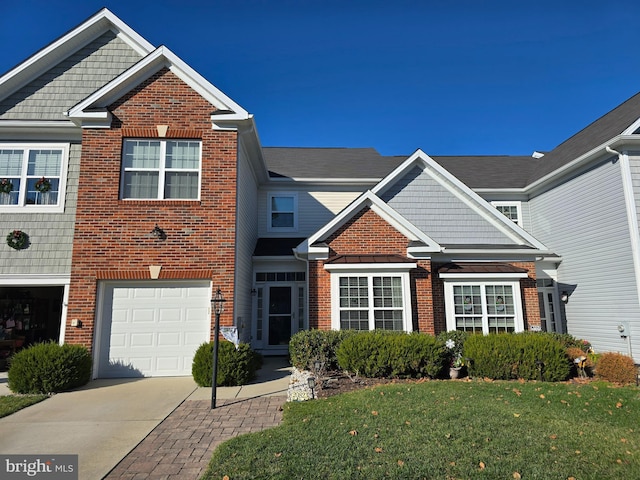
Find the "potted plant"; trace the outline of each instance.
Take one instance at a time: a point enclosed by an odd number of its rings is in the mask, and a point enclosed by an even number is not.
[[[465,364],[463,354],[463,349],[464,343],[468,335],[466,331],[452,330],[452,331],[440,333],[438,337],[443,341],[448,351],[449,367],[449,374],[450,378],[458,378],[462,375]]]

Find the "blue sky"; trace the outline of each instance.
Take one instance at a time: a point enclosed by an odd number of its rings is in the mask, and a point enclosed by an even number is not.
[[[407,155],[419,148],[432,155],[487,154],[527,155],[552,148],[640,90],[640,58],[637,53],[640,42],[640,1],[491,1],[471,0],[447,1],[274,0],[146,1],[74,0],[17,0],[0,4],[0,71],[7,71],[105,6],[152,44],[164,45],[255,116],[263,146],[308,146],[373,147],[385,155]]]

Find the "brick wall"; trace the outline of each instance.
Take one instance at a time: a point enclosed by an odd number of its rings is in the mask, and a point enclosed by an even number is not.
[[[407,252],[408,239],[401,234],[369,208],[364,208],[342,227],[328,238],[326,242],[329,246],[330,256],[343,255],[380,254],[406,256]],[[331,300],[330,273],[325,269],[323,261],[310,261],[309,266],[309,291],[310,299],[309,318],[310,328],[331,329]],[[431,275],[431,261],[419,261],[417,269],[411,272],[411,292],[414,329],[430,333],[434,332]]]
[[[233,299],[235,224],[237,136],[235,132],[212,131],[210,115],[214,108],[170,71],[163,69],[108,108],[114,116],[111,129],[83,129],[81,163],[66,336],[66,341],[92,347],[96,301],[97,279],[150,279],[148,265],[162,265],[160,279],[212,279],[214,290],[219,286],[227,299]],[[118,200],[123,137],[158,137],[156,125],[168,125],[167,138],[202,139],[202,155],[201,199],[197,201],[130,201]],[[156,224],[167,233],[166,240],[155,239],[150,233]],[[227,308],[221,319],[221,324],[232,324],[233,308]],[[70,327],[73,318],[82,321],[82,328]]]
[[[524,326],[525,330],[529,330],[533,326],[540,326],[541,324],[534,262],[504,262],[517,267],[527,270],[528,277],[520,280],[521,298],[522,296]],[[444,282],[440,279],[436,273],[433,277],[432,281],[433,287],[432,293],[434,314],[435,334],[446,331],[446,321],[444,291]],[[442,264],[434,264],[433,269],[435,273]]]

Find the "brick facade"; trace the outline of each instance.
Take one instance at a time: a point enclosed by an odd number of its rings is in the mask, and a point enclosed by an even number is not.
[[[358,255],[377,254],[406,256],[408,239],[401,234],[369,208],[364,208],[326,240],[330,250],[329,258],[339,255]],[[435,272],[441,264],[432,264],[430,260],[417,260],[418,267],[410,272],[413,321],[413,330],[434,335],[446,330],[444,283]],[[309,261],[309,327],[326,330],[331,329],[331,275],[324,267],[325,261]],[[531,262],[510,262],[510,265],[528,270],[528,277],[520,280],[525,330],[529,330],[533,326],[540,326],[540,317],[535,272],[535,264]]]
[[[111,129],[83,129],[82,152],[67,323],[65,340],[70,343],[79,343],[91,348],[94,335],[97,283],[101,279],[119,280],[150,279],[149,265],[162,265],[160,279],[212,279],[214,289],[220,287],[226,298],[233,298],[235,246],[237,133],[212,130],[210,115],[215,108],[167,69],[163,69],[108,108],[114,114]],[[154,201],[120,200],[119,192],[123,138],[158,137],[157,125],[168,125],[167,138],[201,139],[202,144],[201,199],[193,201]],[[150,234],[156,224],[166,232],[167,238],[161,241]],[[227,308],[221,319],[221,324],[232,324],[233,308]],[[82,328],[70,327],[73,319],[81,320]]]
[[[406,256],[409,240],[369,208],[364,208],[326,240],[330,251],[330,258],[336,255],[397,255]],[[331,329],[331,275],[324,267],[324,261],[309,261],[309,296],[310,300],[309,319],[310,328]],[[431,261],[418,261],[418,268],[410,273],[413,320],[413,329],[429,333],[434,331],[431,277]]]

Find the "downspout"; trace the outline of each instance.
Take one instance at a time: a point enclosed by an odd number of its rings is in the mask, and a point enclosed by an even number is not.
[[[607,153],[617,155],[619,161],[622,178],[622,182],[629,229],[636,284],[636,288],[639,302],[638,306],[640,307],[640,233],[637,212],[634,195],[630,164],[628,155],[617,151],[606,145],[605,149]],[[626,335],[628,351],[628,355],[633,358],[631,342],[631,333],[629,330]]]

